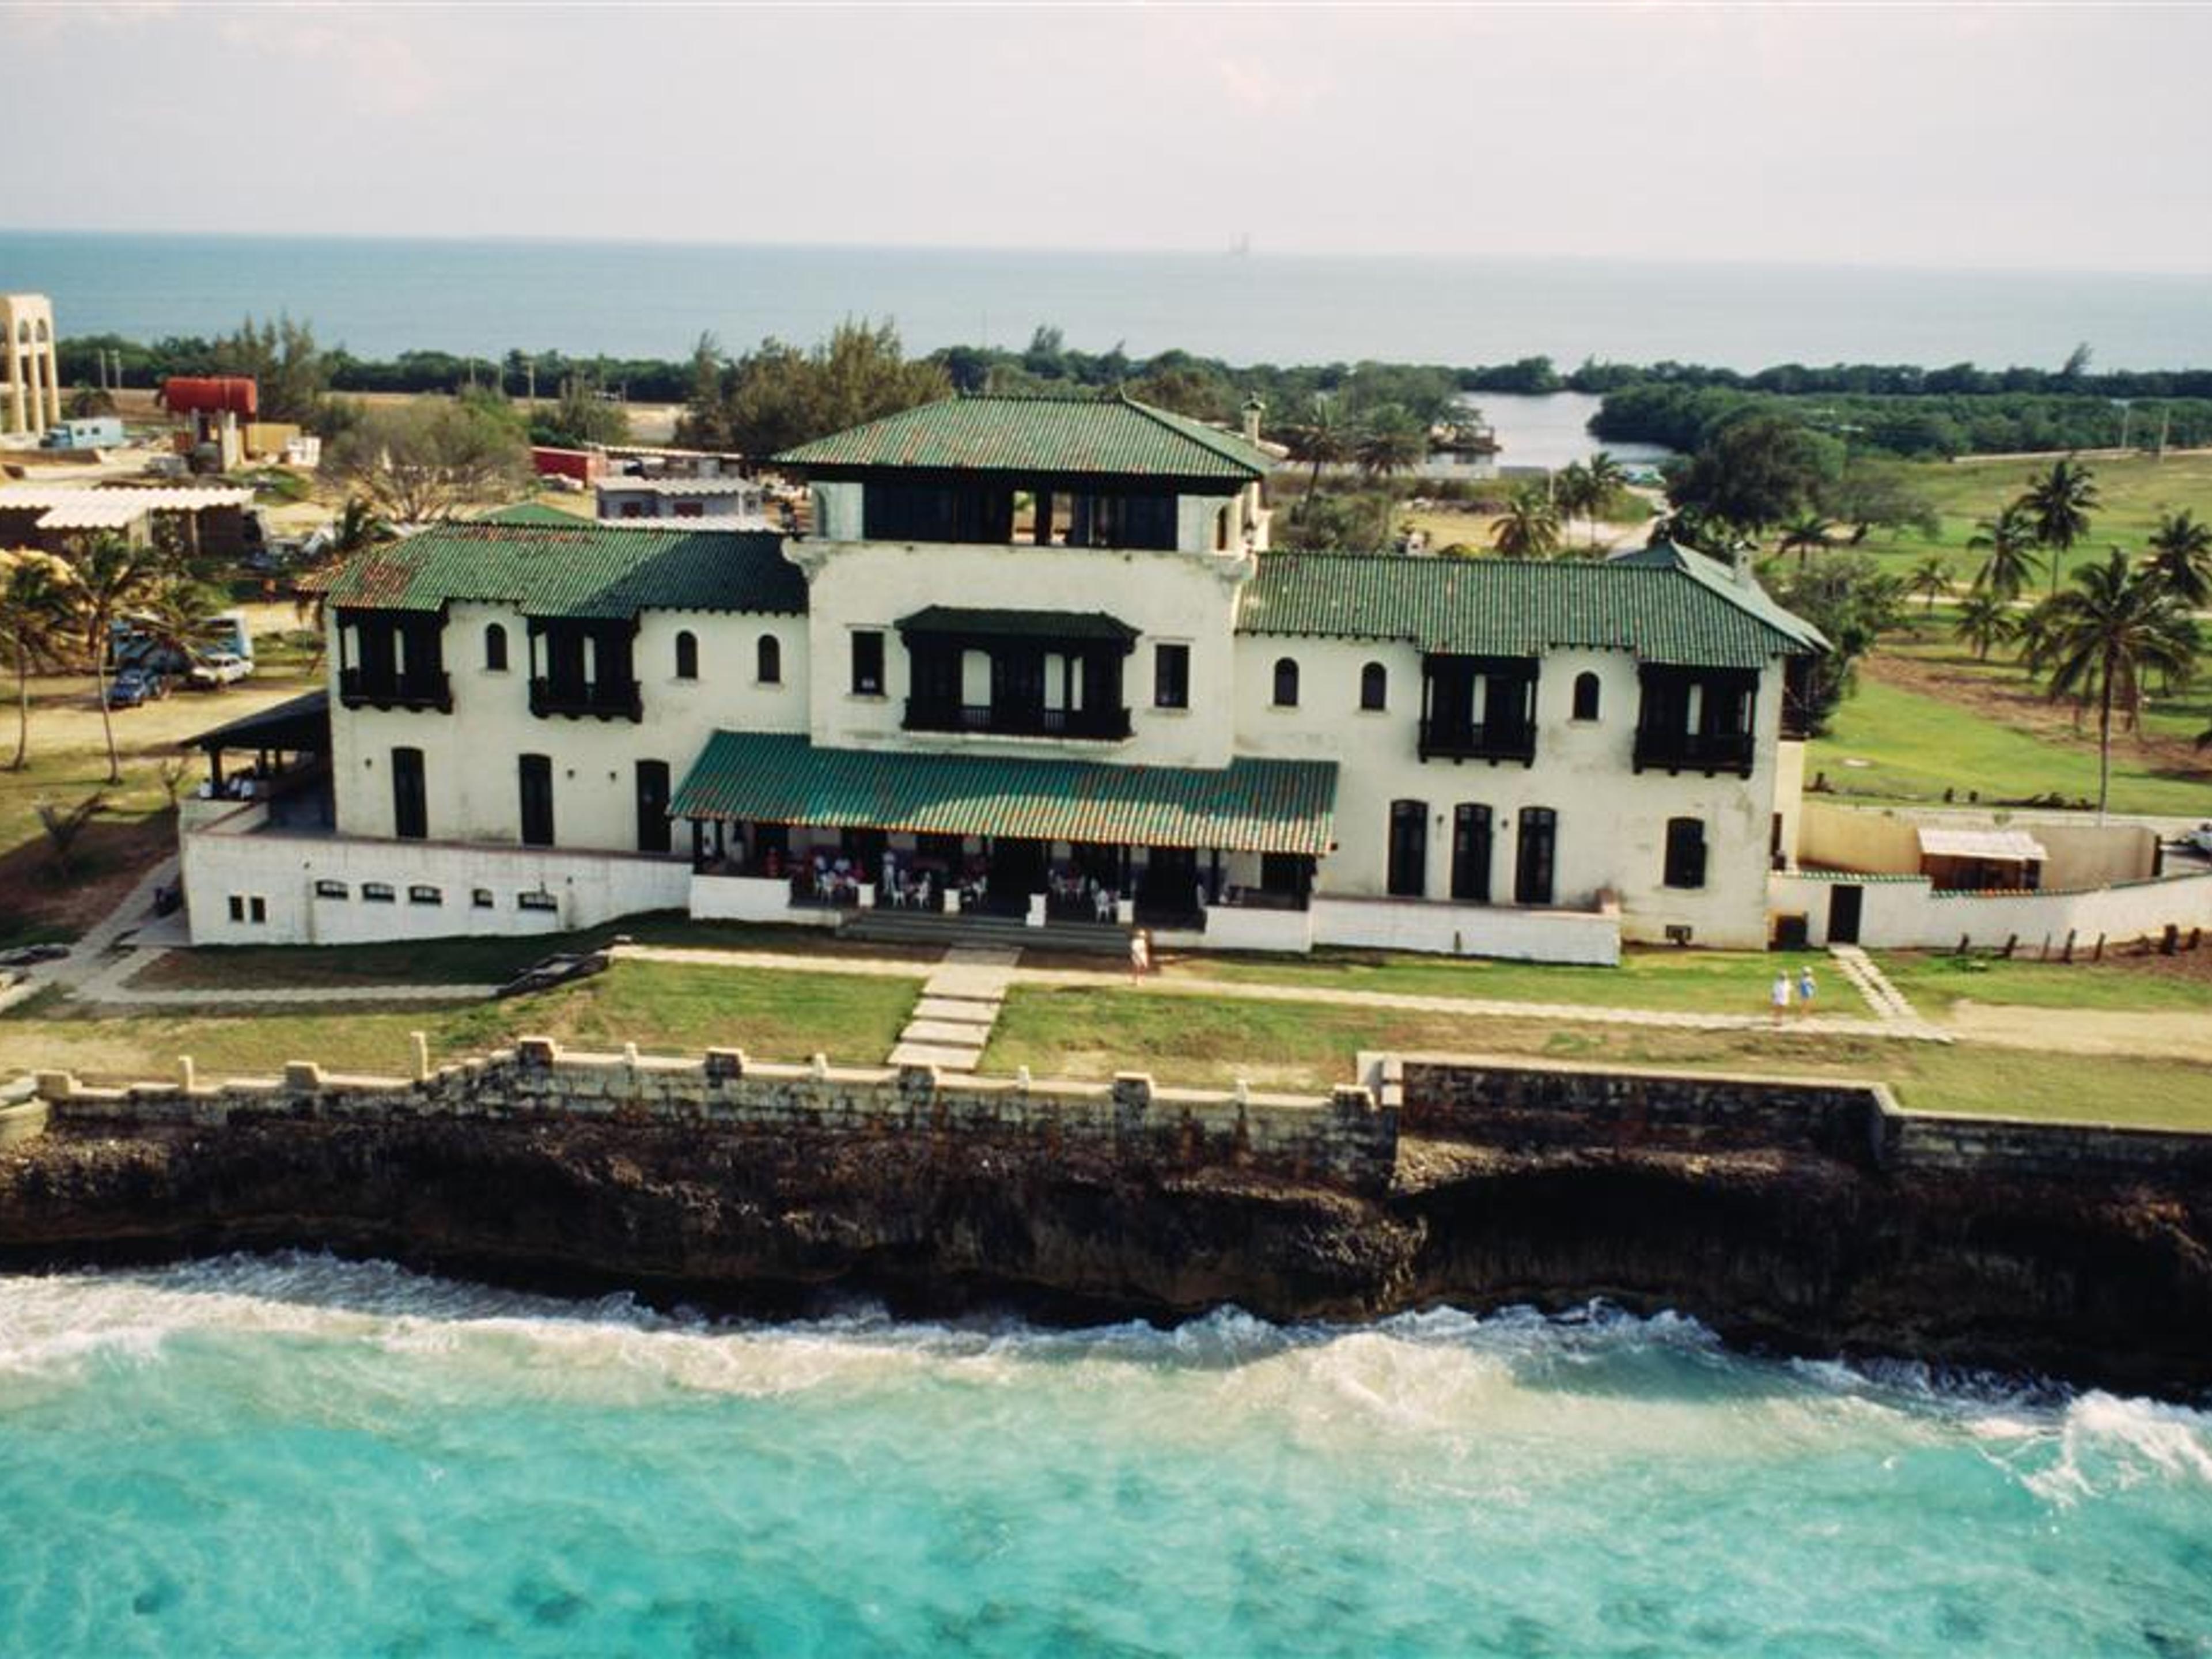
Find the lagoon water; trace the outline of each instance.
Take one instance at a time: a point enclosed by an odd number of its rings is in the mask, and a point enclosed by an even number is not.
[[[2194,1655],[2212,1652],[2212,1417],[2141,1401],[1936,1384],[1917,1373],[1742,1358],[1680,1319],[1432,1313],[1368,1328],[1277,1328],[1228,1312],[1168,1333],[1135,1326],[1054,1333],[1013,1323],[900,1324],[866,1313],[804,1324],[722,1323],[518,1295],[319,1257],[230,1258],[167,1269],[0,1279],[0,1652],[37,1656],[611,1654]]]
[[[0,229],[0,288],[50,293],[65,334],[112,332],[139,339],[229,330],[245,313],[310,318],[321,338],[376,357],[416,348],[496,356],[512,348],[680,358],[705,329],[738,349],[769,336],[811,342],[850,315],[895,319],[909,349],[976,343],[1021,346],[1041,323],[1061,326],[1070,345],[1103,352],[1118,341],[1139,356],[1174,346],[1237,362],[1322,362],[1369,358],[1471,365],[1545,353],[1559,362],[1679,360],[1750,368],[1781,362],[1876,362],[2058,366],[2078,341],[2090,343],[2100,367],[2212,367],[2212,276],[1553,259],[1081,252],[532,241],[97,234]]]

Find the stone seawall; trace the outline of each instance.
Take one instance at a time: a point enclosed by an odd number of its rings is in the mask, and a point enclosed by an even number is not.
[[[52,1126],[91,1128],[212,1127],[258,1121],[393,1121],[431,1118],[524,1121],[568,1119],[921,1140],[945,1135],[1103,1154],[1129,1171],[1150,1176],[1222,1165],[1361,1194],[1385,1191],[1395,1166],[1396,1124],[1365,1087],[1341,1086],[1328,1097],[1163,1088],[1145,1073],[1120,1073],[1109,1085],[946,1075],[932,1067],[842,1067],[763,1064],[734,1049],[710,1050],[700,1060],[564,1053],[545,1038],[522,1038],[514,1048],[437,1067],[413,1079],[343,1076],[301,1061],[276,1079],[88,1087],[66,1073],[40,1073],[33,1085]]]
[[[1466,1056],[1370,1057],[1368,1086],[1314,1097],[1163,1089],[1135,1073],[1099,1085],[982,1079],[907,1069],[757,1065],[733,1050],[689,1060],[570,1054],[529,1039],[510,1050],[404,1079],[336,1078],[305,1064],[260,1082],[92,1088],[59,1073],[0,1091],[0,1261],[21,1265],[307,1246],[468,1274],[789,1311],[824,1291],[873,1294],[910,1313],[1009,1303],[1046,1316],[1177,1317],[1233,1302],[1270,1319],[1358,1319],[1431,1305],[1577,1307],[1594,1298],[1695,1315],[1734,1340],[1814,1352],[1888,1352],[2185,1395],[2212,1389],[2212,1137],[1900,1113],[1879,1087],[1681,1073],[1624,1073]]]

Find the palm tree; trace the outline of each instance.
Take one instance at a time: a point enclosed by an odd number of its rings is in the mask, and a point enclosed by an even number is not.
[[[1929,555],[1923,559],[1913,569],[1907,579],[1908,590],[1923,595],[1925,601],[1924,614],[1930,613],[1936,599],[1948,594],[1953,582],[1953,574],[1948,562],[1939,555]]]
[[[1516,495],[1507,510],[1492,528],[1492,538],[1494,547],[1504,556],[1523,559],[1544,558],[1557,550],[1559,539],[1560,519],[1557,507],[1540,491],[1525,489]]]
[[[13,639],[18,683],[19,742],[9,770],[20,770],[27,764],[29,702],[28,680],[33,659],[49,656],[58,639],[68,629],[74,579],[68,564],[50,554],[26,550],[0,555],[0,630]]]
[[[150,596],[160,578],[160,555],[153,549],[137,545],[119,535],[103,533],[76,545],[70,561],[75,578],[76,618],[83,630],[84,644],[94,663],[109,763],[109,783],[120,782],[121,775],[108,696],[108,674],[111,665],[112,625],[118,618]]]
[[[2090,527],[2090,511],[2100,503],[2092,471],[2069,456],[2053,463],[2047,474],[2030,476],[2027,490],[2019,500],[2033,520],[2038,544],[2051,551],[2051,592],[2057,593],[2060,570],[2071,547],[2087,537]]]
[[[1355,452],[1361,468],[1370,478],[1387,481],[1393,473],[1418,466],[1428,455],[1426,428],[1403,410],[1394,409],[1384,412],[1359,437]]]
[[[1983,550],[1986,556],[1972,581],[1976,591],[1984,590],[2008,602],[2018,598],[2035,573],[2037,535],[2034,521],[2024,502],[2015,502],[2002,508],[1994,519],[1980,519],[1966,544],[1970,550]]]
[[[333,559],[341,560],[394,539],[396,533],[376,513],[373,504],[359,495],[349,495],[338,516],[332,523],[328,552]]]
[[[1986,662],[1992,649],[2016,635],[2021,625],[2008,601],[1986,591],[1971,592],[1961,601],[1959,617],[1954,628],[1954,636],[1974,647],[1977,659]]]
[[[1308,488],[1299,507],[1299,516],[1304,516],[1318,495],[1322,467],[1341,465],[1352,458],[1351,436],[1335,416],[1332,404],[1318,402],[1310,420],[1290,429],[1287,437],[1292,459],[1310,465]]]
[[[159,656],[193,661],[203,656],[213,640],[216,617],[222,605],[221,597],[200,584],[172,580],[148,594],[143,603],[134,609],[131,617],[137,630]]]
[[[1589,549],[1596,550],[1598,522],[1610,509],[1626,486],[1626,474],[1609,453],[1600,449],[1581,465],[1584,477],[1583,506],[1589,526]]]
[[[2185,510],[2163,516],[2148,544],[2152,554],[2147,566],[2185,604],[2194,608],[2204,606],[2212,598],[2212,526],[2197,520],[2191,511]]]
[[[1778,545],[1781,553],[1797,552],[1801,571],[1805,567],[1808,554],[1814,550],[1826,551],[1835,546],[1832,523],[1818,514],[1807,514],[1784,527]]]
[[[1593,513],[1593,476],[1581,462],[1572,462],[1556,472],[1551,480],[1551,495],[1563,528],[1575,519]]]
[[[2185,681],[2194,664],[2198,642],[2196,626],[2186,608],[2163,580],[2148,571],[2134,568],[2123,550],[2114,547],[2105,562],[2075,570],[2073,586],[2053,599],[2038,655],[2048,668],[2050,696],[2072,699],[2084,711],[2094,702],[2099,711],[2100,775],[2097,810],[2101,820],[2109,799],[2111,727],[2116,708],[2128,730],[2140,722],[2144,677],[2155,671],[2176,684]]]

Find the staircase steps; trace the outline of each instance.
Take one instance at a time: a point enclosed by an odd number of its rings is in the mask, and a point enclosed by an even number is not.
[[[938,945],[956,948],[1041,951],[1127,958],[1132,929],[1115,925],[1054,922],[1033,929],[1019,918],[968,913],[956,915],[935,915],[921,911],[876,909],[851,916],[839,927],[839,938],[870,943]]]

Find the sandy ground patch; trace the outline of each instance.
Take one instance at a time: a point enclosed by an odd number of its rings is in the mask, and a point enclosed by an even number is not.
[[[2072,1010],[1988,1005],[1963,1000],[1954,1006],[1945,1025],[1962,1041],[2010,1048],[2181,1060],[2212,1064],[2212,1018],[2200,1012]]]

